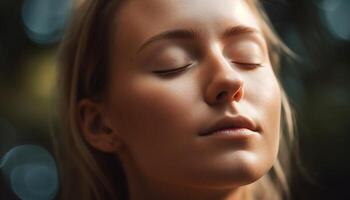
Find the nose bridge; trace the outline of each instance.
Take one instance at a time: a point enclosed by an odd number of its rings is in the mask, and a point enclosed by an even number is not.
[[[237,73],[233,66],[232,65],[231,61],[227,58],[225,56],[222,49],[221,44],[220,46],[217,42],[216,44],[213,44],[209,49],[207,53],[208,64],[209,66],[208,67],[212,69],[213,74],[219,75],[223,75],[224,77],[228,78],[235,73]]]
[[[220,48],[217,46],[214,47],[208,52],[207,59],[210,77],[209,82],[206,89],[206,99],[209,104],[216,104],[222,102],[226,102],[239,101],[243,96],[243,80],[240,73],[234,66],[229,59],[225,57]]]

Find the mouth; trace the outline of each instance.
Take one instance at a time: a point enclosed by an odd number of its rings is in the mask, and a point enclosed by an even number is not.
[[[210,126],[206,129],[200,132],[199,136],[203,137],[207,136],[216,135],[220,135],[232,137],[243,137],[258,133],[259,132],[259,128],[258,127],[254,121],[244,116],[240,115],[233,117],[225,117],[217,121]]]

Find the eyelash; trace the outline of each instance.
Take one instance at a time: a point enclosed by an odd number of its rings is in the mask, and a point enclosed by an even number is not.
[[[153,71],[153,73],[160,75],[165,75],[163,76],[170,75],[171,75],[179,73],[187,70],[192,64],[192,63],[181,67],[167,70],[161,70]],[[236,64],[244,67],[248,67],[252,69],[259,67],[263,67],[262,64],[258,63],[252,63],[236,62],[232,61],[233,64]]]
[[[166,70],[161,70],[153,71],[153,73],[160,75],[171,75],[179,73],[184,71],[188,69],[189,69],[189,68],[192,64],[193,63],[189,64],[188,64],[184,66],[177,68]]]
[[[232,63],[240,66],[247,67],[251,68],[252,69],[259,67],[263,67],[263,65],[259,63],[250,63],[238,62],[232,61]]]

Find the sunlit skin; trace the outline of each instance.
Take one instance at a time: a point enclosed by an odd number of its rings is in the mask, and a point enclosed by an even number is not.
[[[111,45],[108,83],[103,101],[98,103],[85,99],[79,104],[83,108],[90,108],[95,106],[102,116],[103,125],[109,130],[93,136],[86,127],[85,135],[90,144],[99,150],[115,154],[123,164],[129,185],[130,199],[134,200],[141,199],[240,199],[242,189],[265,175],[272,166],[276,158],[278,149],[281,104],[280,89],[272,68],[268,55],[267,45],[261,30],[258,19],[243,0],[223,0],[219,1],[205,0],[133,0],[125,3],[115,17]],[[259,133],[240,140],[219,139],[210,137],[201,137],[198,133],[225,116],[234,116],[242,115],[252,120],[259,129]],[[176,71],[165,72],[163,71],[182,68]]]

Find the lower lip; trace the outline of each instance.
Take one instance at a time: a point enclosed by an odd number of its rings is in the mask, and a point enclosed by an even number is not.
[[[225,129],[213,132],[206,136],[210,137],[214,137],[232,139],[245,139],[253,136],[258,134],[258,133],[249,129],[243,128],[237,128],[235,129]]]

